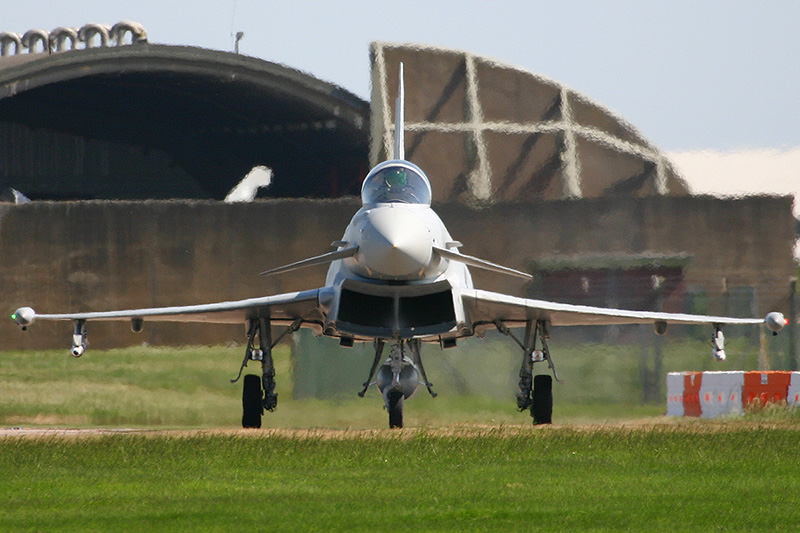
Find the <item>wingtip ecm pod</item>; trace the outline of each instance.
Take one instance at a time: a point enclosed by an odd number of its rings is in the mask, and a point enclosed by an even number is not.
[[[765,320],[765,324],[769,330],[773,331],[773,335],[777,335],[778,332],[782,330],[784,326],[788,325],[789,320],[785,318],[783,314],[778,312],[771,312],[766,316]]]
[[[27,326],[33,323],[35,319],[36,315],[35,311],[29,307],[23,307],[16,310],[11,316],[16,325],[21,326],[24,331],[27,327]]]

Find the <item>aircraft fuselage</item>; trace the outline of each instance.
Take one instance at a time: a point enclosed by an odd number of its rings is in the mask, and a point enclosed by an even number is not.
[[[442,257],[435,249],[447,249],[454,252],[459,243],[453,241],[443,222],[430,206],[430,185],[423,172],[408,161],[392,160],[375,167],[366,178],[362,190],[363,207],[355,214],[338,244],[339,250],[358,247],[352,256],[331,263],[325,285],[334,289],[326,314],[325,335],[406,339],[447,334],[465,318],[458,294],[454,294],[453,287],[472,288],[472,281],[466,265]],[[403,173],[403,178],[392,178],[393,173]],[[391,179],[399,181],[392,186],[386,184]]]

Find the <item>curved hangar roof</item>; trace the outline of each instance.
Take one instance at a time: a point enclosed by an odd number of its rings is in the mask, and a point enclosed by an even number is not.
[[[688,188],[665,157],[632,126],[600,105],[563,85],[533,73],[465,52],[407,44],[379,43],[372,44],[372,142],[370,156],[373,163],[384,158],[393,145],[393,103],[396,96],[398,63],[405,63],[406,125],[406,157],[427,171],[433,187],[434,201],[458,201],[478,204],[495,201],[518,202],[522,199],[550,199],[612,195],[689,194]]]
[[[51,53],[19,53],[0,57],[0,188],[13,187],[33,199],[77,199],[202,198],[221,199],[256,165],[266,165],[274,171],[269,196],[331,197],[358,193],[367,165],[369,104],[341,88],[285,66],[241,55],[192,47],[139,44],[104,46]],[[11,48],[3,44],[2,53],[7,54]]]
[[[544,77],[465,52],[412,45],[373,43],[371,51],[373,90],[371,106],[345,90],[284,66],[236,54],[182,46],[150,45],[132,36],[130,45],[91,47],[93,24],[78,31],[63,27],[49,33],[33,29],[15,43],[0,38],[0,189],[14,187],[33,199],[130,198],[222,198],[257,164],[273,168],[273,180],[265,194],[276,197],[334,197],[358,194],[370,158],[373,164],[391,153],[394,101],[399,61],[406,62],[406,157],[428,171],[435,201],[477,203],[615,195],[687,194],[689,190],[665,157],[631,125],[581,94]],[[62,50],[73,33],[87,48],[48,54],[47,49]],[[22,45],[38,53],[19,53]],[[371,147],[367,127],[371,121]]]

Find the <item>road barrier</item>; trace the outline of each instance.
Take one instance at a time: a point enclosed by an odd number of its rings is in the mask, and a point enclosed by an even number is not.
[[[667,416],[686,416],[712,418],[728,414],[740,414],[750,405],[764,406],[768,403],[785,403],[792,406],[800,404],[800,372],[778,371],[730,371],[726,372],[673,372],[667,374]]]

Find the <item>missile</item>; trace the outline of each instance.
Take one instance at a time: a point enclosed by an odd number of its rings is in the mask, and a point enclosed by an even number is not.
[[[726,360],[726,355],[724,349],[724,335],[721,329],[718,326],[712,338],[712,354],[714,358],[718,361],[722,361]]]

